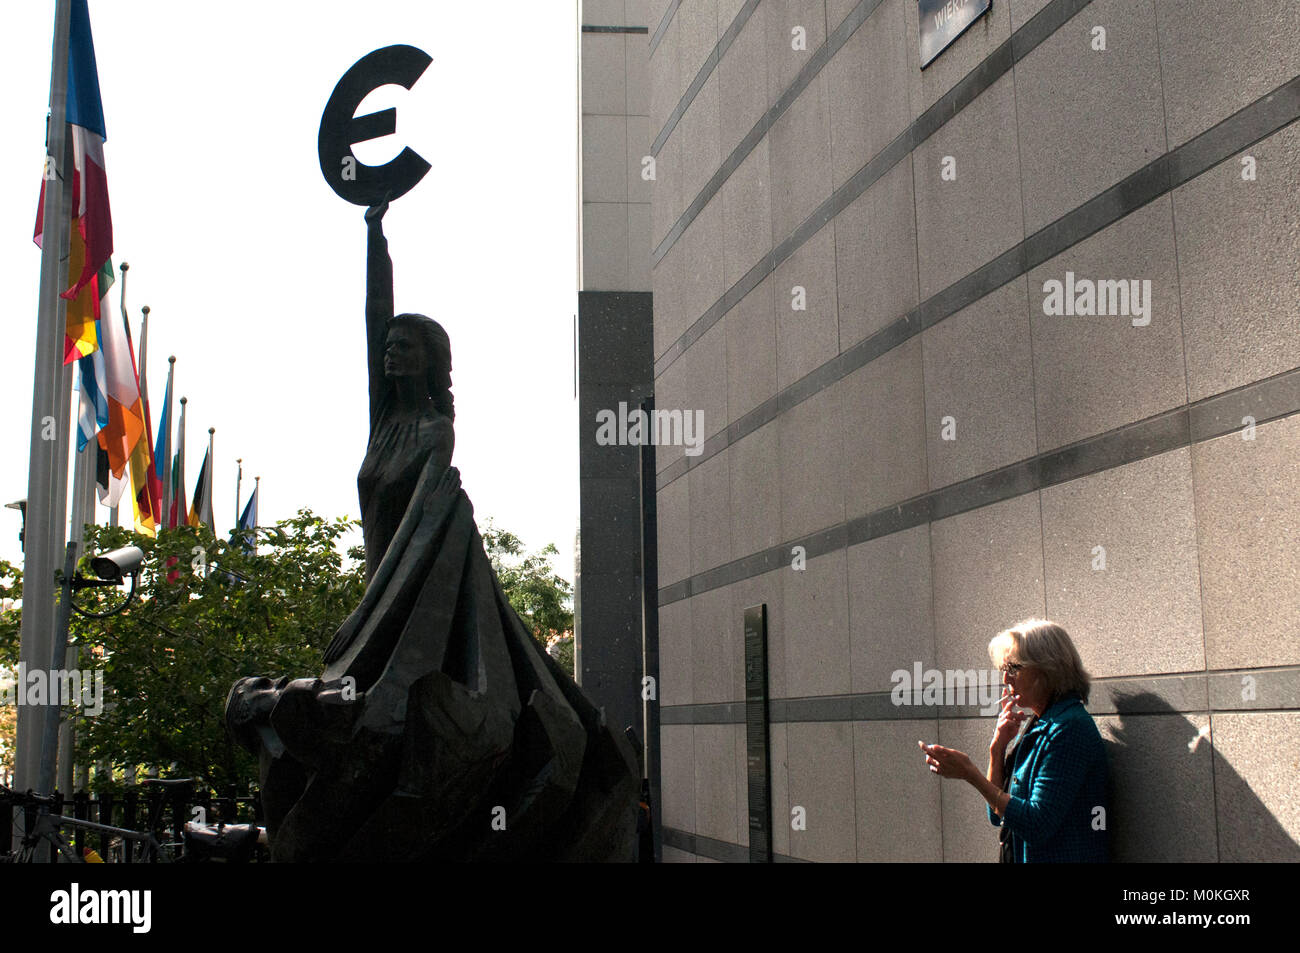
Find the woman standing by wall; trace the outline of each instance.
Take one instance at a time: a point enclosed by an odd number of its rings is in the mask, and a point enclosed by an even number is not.
[[[1061,626],[1042,620],[1028,620],[998,634],[989,644],[990,658],[1002,673],[1006,691],[990,748],[987,771],[981,773],[965,752],[920,742],[929,769],[943,777],[966,780],[986,799],[990,821],[1000,828],[1003,862],[1107,862],[1107,761],[1101,736],[1084,705],[1089,696],[1090,679],[1068,634]]]

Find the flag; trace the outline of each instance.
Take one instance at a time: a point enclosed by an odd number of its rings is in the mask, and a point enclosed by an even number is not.
[[[236,528],[232,531],[230,541],[232,546],[236,546],[245,554],[254,555],[256,551],[256,529],[258,522],[258,486],[256,486],[238,518]],[[231,584],[247,582],[247,578],[229,573],[223,573],[224,578]]]
[[[172,511],[169,517],[169,526],[178,527],[188,522],[186,500],[183,484],[183,455],[179,452],[173,457],[172,480],[173,484],[172,505]]]
[[[78,358],[78,371],[80,382],[80,394],[77,441],[77,449],[80,453],[97,433],[109,423],[108,387],[103,352],[98,347]],[[114,281],[111,264],[107,263],[93,283],[82,291],[76,301],[68,303],[67,312],[71,323],[74,305],[84,308],[84,303],[94,295],[106,296]],[[98,341],[95,323],[102,309],[100,301],[96,300],[93,309],[85,309],[90,318],[90,340]],[[79,352],[74,352],[72,357],[77,357]]]
[[[156,536],[158,525],[151,485],[152,463],[148,441],[141,439],[133,451],[130,459],[131,481],[135,527],[137,532],[150,537]]]
[[[109,317],[99,322],[99,339],[104,377],[104,391],[108,412],[108,422],[98,433],[99,442],[108,454],[110,470],[114,477],[122,478],[129,460],[138,442],[145,437],[144,413],[140,397],[132,347],[124,325]]]
[[[99,303],[108,286],[92,287],[89,296],[83,296],[83,289],[100,281],[100,272],[113,251],[112,228],[103,149],[106,133],[87,0],[71,0],[66,118],[73,152],[72,204],[69,210],[71,228],[69,288],[61,294],[68,301],[64,364],[94,351],[98,344],[96,324]],[[43,177],[34,237],[38,246],[42,244],[44,192],[51,179]]]
[[[159,429],[153,449],[154,469],[154,478],[158,487],[157,503],[160,516],[160,528],[173,526],[170,515],[162,513],[163,488],[169,477],[166,464],[171,452],[170,441],[170,420],[172,379],[169,373],[164,396],[164,403],[160,416]]]
[[[110,508],[117,506],[127,483],[126,466],[132,452],[144,432],[141,409],[129,336],[117,331],[111,318],[93,322],[97,330],[92,335],[100,344],[96,350],[78,359],[80,386],[77,441],[77,451],[83,452],[92,439],[97,438],[96,463],[97,483],[101,502]],[[114,280],[110,259],[76,299],[80,302],[102,291],[105,298]],[[93,312],[107,315],[111,312],[97,304]]]
[[[212,492],[210,450],[205,456],[196,484],[193,496],[193,502],[189,510],[188,525],[195,527],[205,525],[214,529],[214,521],[212,513]]]
[[[97,494],[101,504],[111,509],[117,506],[126,487],[128,480],[125,474],[115,477],[111,471],[106,450],[96,441],[95,447],[96,459],[96,474]]]
[[[258,523],[258,493],[261,483],[257,484],[239,518],[235,535],[242,538],[242,547],[245,552],[255,552],[256,530]]]
[[[256,486],[248,501],[239,519],[238,528],[242,530],[254,529],[257,527],[258,513],[258,491],[259,487]]]
[[[111,261],[105,261],[98,271],[73,299],[68,301],[65,309],[66,321],[64,352],[64,364],[89,355],[97,349],[99,336],[98,323],[101,315],[107,313],[103,303],[115,281]],[[75,281],[81,273],[85,255],[84,243],[77,237],[74,228],[74,235],[70,245],[69,270],[69,281]]]
[[[152,458],[153,446],[148,406],[142,397],[141,376],[137,369],[129,323],[124,312],[122,322],[135,384],[136,393],[141,405],[144,429],[140,434],[130,454],[131,479],[136,531],[151,537],[156,536],[161,519],[161,482],[156,476],[154,462]]]
[[[82,452],[95,436],[109,421],[107,390],[102,351],[96,351],[78,360],[79,392],[79,408],[77,438],[77,451]]]
[[[176,447],[171,469],[172,487],[171,501],[172,505],[169,517],[169,526],[175,528],[188,523],[188,512],[185,501],[184,478],[186,431],[186,398],[181,396],[180,403],[181,411],[177,430]]]
[[[110,377],[110,369],[116,376],[121,374],[120,361],[115,361],[121,346],[120,335],[109,333],[107,343],[78,358],[79,404],[77,435],[77,451],[84,452],[92,440],[96,440],[96,480],[100,502],[111,508],[117,506],[128,480],[124,467],[128,452],[123,450],[116,454],[112,451],[137,432],[132,415],[122,411],[122,401],[131,402],[131,388]],[[82,313],[92,316],[90,340],[102,342],[106,336],[99,328],[98,315],[112,313],[101,304],[114,282],[112,264],[109,260],[69,307],[67,313],[72,314],[74,304],[82,309]],[[100,298],[93,309],[86,308],[85,303],[97,294]]]

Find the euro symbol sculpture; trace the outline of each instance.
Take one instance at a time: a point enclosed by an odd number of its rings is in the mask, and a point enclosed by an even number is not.
[[[393,134],[396,130],[396,111],[393,107],[359,117],[354,112],[370,92],[382,86],[393,84],[410,90],[432,61],[428,54],[409,45],[392,45],[369,53],[352,66],[338,82],[323,112],[318,137],[318,151],[321,170],[327,183],[342,198],[350,203],[363,206],[379,205],[386,197],[391,201],[409,192],[430,169],[429,163],[408,147],[392,160],[380,166],[372,166],[359,162],[352,150],[353,144]]]

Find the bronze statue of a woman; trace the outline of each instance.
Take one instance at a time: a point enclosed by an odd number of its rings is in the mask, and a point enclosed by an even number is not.
[[[327,648],[321,678],[245,678],[233,686],[225,714],[232,734],[260,757],[263,801],[274,860],[631,860],[637,788],[635,759],[625,739],[607,729],[599,713],[533,638],[501,592],[452,461],[454,442],[450,344],[443,327],[421,314],[393,315],[392,267],[382,229],[387,203],[368,209],[367,339],[371,435],[358,479],[366,557],[367,592]]]

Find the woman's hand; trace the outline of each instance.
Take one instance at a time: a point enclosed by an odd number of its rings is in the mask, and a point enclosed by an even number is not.
[[[937,744],[927,745],[919,740],[918,744],[926,756],[926,762],[931,771],[943,777],[970,781],[974,775],[979,774],[970,758],[964,753],[958,750],[941,746]]]
[[[1019,730],[1021,725],[1029,715],[1027,711],[1015,710],[1013,704],[1013,697],[1009,691],[1004,696],[1001,703],[1001,708],[990,748],[1002,754],[1011,740]]]

